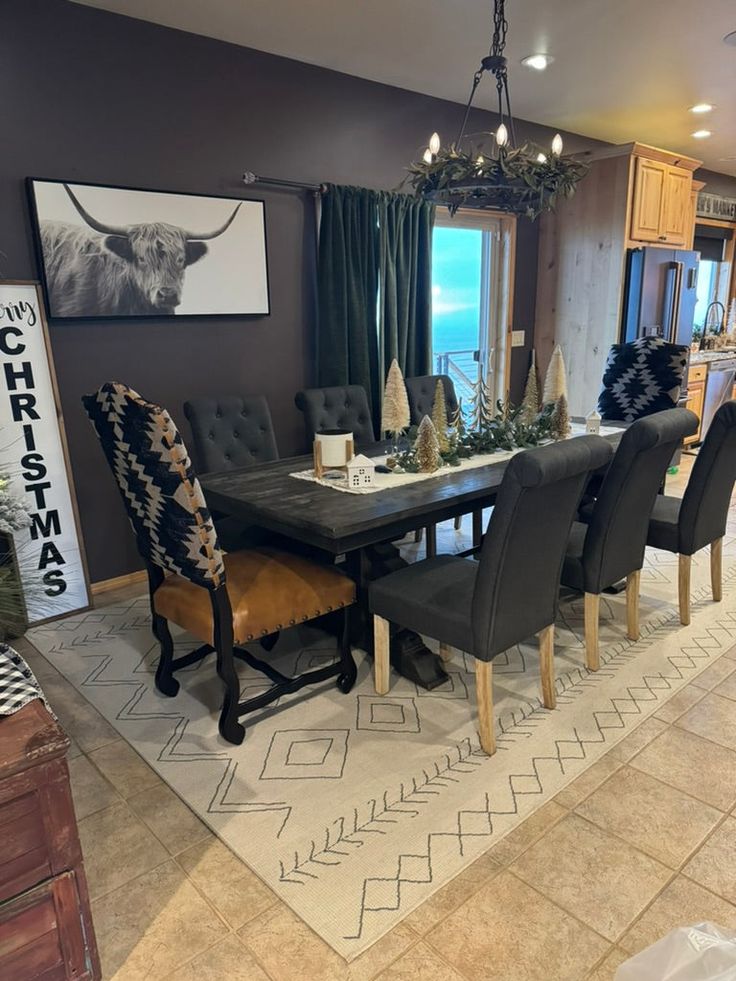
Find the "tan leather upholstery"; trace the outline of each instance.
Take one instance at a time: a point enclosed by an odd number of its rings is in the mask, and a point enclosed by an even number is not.
[[[229,553],[224,556],[226,585],[233,613],[234,643],[242,644],[315,617],[352,604],[355,600],[355,584],[331,567],[321,566],[297,555],[264,548]],[[213,643],[213,619],[210,591],[179,576],[173,575],[166,578],[154,595],[154,606],[158,614],[183,627],[205,643]]]

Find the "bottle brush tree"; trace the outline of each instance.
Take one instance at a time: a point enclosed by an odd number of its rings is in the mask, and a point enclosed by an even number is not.
[[[556,403],[559,398],[563,393],[567,399],[566,369],[561,346],[557,344],[552,354],[545,378],[542,401],[544,405]]]
[[[558,397],[552,414],[551,423],[551,431],[554,439],[559,440],[566,439],[570,434],[570,423],[567,400],[564,393]]]
[[[437,379],[432,410],[432,421],[436,432],[439,448],[441,453],[446,453],[450,447],[450,442],[447,435],[448,425],[448,416],[444,386],[441,379]]]
[[[410,424],[410,412],[409,403],[403,376],[397,360],[393,359],[387,377],[384,392],[381,427],[382,431],[393,433],[395,441],[401,431],[408,428]]]
[[[482,431],[486,429],[494,419],[495,414],[489,389],[482,374],[481,374],[473,388],[471,419],[471,425],[474,431]]]
[[[416,463],[420,472],[430,473],[438,469],[441,461],[439,444],[435,428],[430,417],[425,415],[418,428],[414,449],[414,455]]]
[[[537,417],[540,408],[539,403],[539,390],[536,367],[535,352],[532,351],[531,361],[524,392],[522,403],[522,414],[523,420],[527,425],[531,425]]]

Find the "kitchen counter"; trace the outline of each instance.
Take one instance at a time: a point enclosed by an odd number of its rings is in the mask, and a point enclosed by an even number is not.
[[[691,355],[690,361],[690,365],[707,364],[716,361],[732,359],[736,358],[736,348],[726,348],[728,349],[710,350],[704,350]]]

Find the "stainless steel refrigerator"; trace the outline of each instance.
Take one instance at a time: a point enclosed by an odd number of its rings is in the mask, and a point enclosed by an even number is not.
[[[629,342],[641,337],[655,335],[671,342],[689,346],[691,342],[696,301],[696,292],[699,252],[650,247],[627,250],[621,341]]]

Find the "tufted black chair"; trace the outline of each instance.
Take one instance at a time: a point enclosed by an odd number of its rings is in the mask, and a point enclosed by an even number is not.
[[[304,415],[307,440],[311,447],[316,432],[328,429],[345,429],[353,432],[356,447],[376,442],[366,391],[362,386],[349,385],[347,386],[308,389],[298,392],[295,397],[295,404]]]
[[[554,625],[559,599],[559,578],[569,531],[589,472],[603,466],[611,458],[611,445],[599,436],[584,436],[516,454],[507,466],[478,562],[449,554],[423,560],[371,583],[369,594],[370,609],[374,615],[376,692],[386,694],[389,688],[389,630],[392,622],[439,640],[441,657],[448,658],[452,646],[475,656],[481,746],[490,756],[495,750],[492,702],[492,661],[498,654],[538,632],[544,706],[554,708],[556,700],[554,676]]]
[[[198,397],[184,402],[184,412],[192,431],[195,462],[199,473],[218,472],[278,460],[279,456],[270,411],[266,398],[261,395],[248,396]]]
[[[658,494],[649,524],[647,545],[679,555],[679,606],[681,623],[690,624],[690,583],[692,555],[710,545],[712,597],[715,602],[722,600],[722,548],[731,497],[736,479],[736,400],[723,403],[716,413],[697,456],[684,495],[682,499]]]
[[[448,413],[448,422],[453,418],[458,406],[458,401],[452,379],[447,375],[427,375],[404,379],[409,402],[411,425],[418,425],[426,414],[431,417],[437,382],[442,381]]]
[[[682,408],[673,408],[646,416],[631,424],[622,436],[615,455],[607,470],[595,502],[582,512],[589,524],[578,521],[572,525],[561,577],[562,584],[584,593],[585,647],[586,666],[593,672],[599,668],[598,632],[600,596],[603,590],[626,577],[627,634],[632,641],[639,638],[638,614],[640,573],[643,563],[650,517],[657,494],[674,453],[682,444],[683,439],[697,430],[698,420],[694,413]]]

